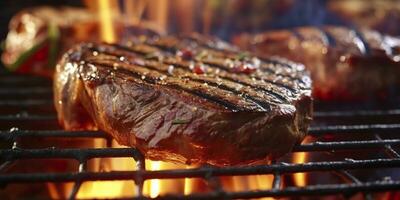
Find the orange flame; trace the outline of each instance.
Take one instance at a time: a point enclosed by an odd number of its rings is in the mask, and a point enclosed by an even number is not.
[[[152,180],[147,181],[144,186],[144,193],[153,198],[157,197],[160,193],[161,190],[160,185],[160,180],[156,179],[152,179]],[[161,170],[161,165],[162,165],[160,161],[147,161],[146,165],[148,166],[148,169],[153,171],[157,170]]]
[[[113,24],[113,20],[112,9],[111,1],[107,0],[98,0],[98,11],[100,22],[100,28],[102,40],[106,42],[111,43],[115,42],[116,40]]]
[[[295,185],[298,186],[303,187],[307,185],[307,180],[306,173],[294,173],[293,176]],[[307,162],[307,153],[305,152],[296,152],[298,153],[293,153],[293,162],[299,164]],[[312,138],[310,137],[306,137],[303,141],[302,143],[308,143],[312,141]]]
[[[294,178],[294,182],[296,186],[298,186],[302,187],[306,186],[306,174],[304,173],[295,173],[293,174]],[[298,153],[294,153],[294,163],[302,163],[306,162],[306,153],[304,152],[300,152]]]
[[[145,181],[143,191],[144,195],[149,197],[154,198],[161,195],[170,194],[181,194],[184,192],[185,182],[183,179],[152,179]],[[146,166],[147,170],[154,171],[162,170],[177,169],[183,169],[186,167],[183,165],[177,164],[159,161],[154,161],[146,160]]]
[[[193,188],[194,182],[193,184],[193,179],[185,178],[184,183],[184,194],[187,195],[193,193],[193,189],[195,188]],[[192,168],[191,166],[187,166],[186,169],[188,169]]]
[[[233,185],[233,191],[239,192],[240,191],[267,190],[272,188],[273,175],[254,175],[250,176],[232,177]],[[273,198],[265,197],[266,198],[261,198],[259,199],[266,200],[272,200]]]

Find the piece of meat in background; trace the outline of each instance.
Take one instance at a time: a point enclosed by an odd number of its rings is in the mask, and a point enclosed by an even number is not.
[[[75,45],[81,42],[98,42],[102,41],[100,26],[97,13],[85,8],[79,7],[53,7],[43,6],[41,7],[35,7],[23,10],[14,15],[9,24],[9,31],[5,40],[4,49],[2,56],[2,62],[8,70],[21,73],[30,73],[52,77],[56,62],[65,51]],[[157,34],[154,30],[141,28],[138,26],[128,26],[127,28],[122,20],[114,20],[114,27],[118,40],[123,41],[134,36],[141,34],[152,35]]]
[[[310,70],[313,81],[313,96],[322,100],[364,100],[370,98],[380,97],[384,98],[391,92],[392,88],[399,85],[400,66],[399,59],[400,39],[369,30],[359,30],[344,27],[334,26],[324,26],[322,27],[304,27],[292,29],[272,31],[253,35],[249,34],[244,34],[234,39],[236,44],[243,48],[253,52],[261,56],[280,56],[305,64],[306,68]]]

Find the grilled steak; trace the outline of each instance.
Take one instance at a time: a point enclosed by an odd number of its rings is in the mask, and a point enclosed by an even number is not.
[[[136,147],[144,153],[146,158],[187,163],[207,163],[219,166],[252,164],[280,156],[290,151],[294,144],[299,143],[305,135],[312,115],[311,84],[310,78],[302,65],[279,59],[267,59],[261,60],[246,53],[241,52],[217,39],[196,35],[177,37],[167,36],[124,45],[83,43],[67,52],[57,66],[54,83],[55,102],[59,120],[64,127],[69,130],[84,129],[100,129],[110,134],[122,145]]]
[[[279,55],[304,64],[310,70],[313,83],[313,94],[316,98],[328,100],[358,100],[381,94],[390,87],[399,83],[399,75],[400,65],[399,61],[400,39],[380,34],[377,32],[367,30],[359,31],[352,29],[341,27],[328,26],[319,28],[315,27],[306,27],[289,30],[275,31],[267,32],[256,35],[244,35],[236,39],[236,44],[257,54],[263,56]]]

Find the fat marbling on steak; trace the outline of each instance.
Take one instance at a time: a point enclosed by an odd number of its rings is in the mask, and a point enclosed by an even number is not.
[[[54,90],[56,106],[60,123],[68,130],[99,129],[112,135],[120,144],[138,148],[147,158],[185,163],[205,163],[220,166],[252,164],[278,157],[290,151],[293,146],[304,138],[312,116],[311,81],[303,65],[280,59],[259,59],[235,48],[217,39],[198,35],[176,37],[165,36],[123,45],[85,43],[77,46],[66,53],[57,66],[54,83]]]

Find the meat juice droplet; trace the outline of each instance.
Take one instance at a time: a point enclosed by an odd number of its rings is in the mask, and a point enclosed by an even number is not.
[[[13,132],[19,131],[19,128],[15,127],[11,127],[13,128],[9,128],[11,129],[8,131]]]
[[[186,60],[191,60],[193,57],[193,51],[188,49],[181,49],[183,50],[179,50],[177,53],[177,57],[178,55],[181,59]]]
[[[168,69],[168,73],[172,75],[173,75],[174,67],[173,65],[169,65]]]
[[[113,69],[116,70],[117,70],[119,66],[118,63],[113,63]]]
[[[240,63],[236,65],[233,68],[233,72],[238,73],[250,74],[254,72],[255,70],[256,72],[256,67],[248,63]]]
[[[206,69],[205,70],[205,66],[201,64],[198,64],[194,66],[192,70],[193,73],[200,74],[204,74]]]

